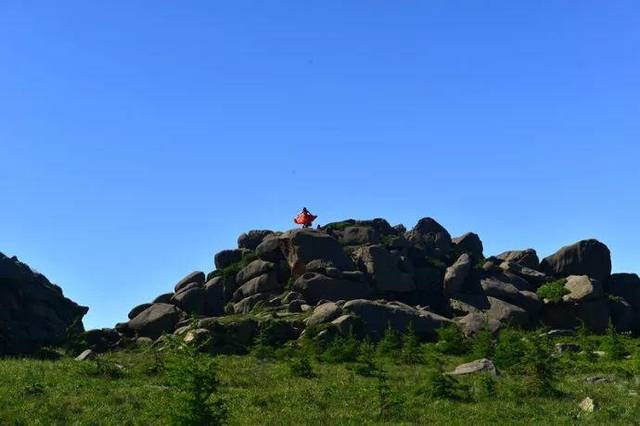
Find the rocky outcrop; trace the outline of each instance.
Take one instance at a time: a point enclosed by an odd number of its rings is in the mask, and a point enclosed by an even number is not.
[[[65,344],[70,336],[83,331],[82,319],[89,309],[79,305],[64,296],[61,287],[51,283],[44,275],[34,271],[15,257],[9,258],[0,252],[0,355],[9,355],[32,354],[44,346],[52,346]]]
[[[432,338],[438,327],[456,322],[469,337],[483,330],[494,332],[507,325],[528,328],[544,325],[557,329],[570,329],[582,323],[593,332],[604,332],[610,320],[618,330],[640,331],[640,278],[630,274],[611,274],[611,262],[608,247],[595,240],[585,240],[561,249],[541,262],[533,249],[511,251],[484,258],[482,241],[477,234],[470,232],[453,239],[445,228],[432,218],[422,218],[408,233],[403,225],[391,226],[385,219],[349,220],[331,223],[317,229],[299,229],[282,232],[252,230],[238,237],[238,249],[224,250],[215,255],[215,270],[206,275],[200,271],[192,272],[173,286],[175,292],[164,294],[131,310],[128,322],[118,324],[110,333],[94,332],[106,339],[100,347],[110,347],[118,336],[146,341],[167,333],[185,334],[190,329],[195,340],[206,334],[236,352],[251,343],[247,338],[274,328],[279,339],[297,338],[305,327],[317,327],[316,332],[326,337],[353,333],[379,339],[388,327],[404,332],[411,326],[421,338]],[[193,315],[209,317],[193,331],[188,326]],[[241,319],[236,326],[228,326],[227,314]]]

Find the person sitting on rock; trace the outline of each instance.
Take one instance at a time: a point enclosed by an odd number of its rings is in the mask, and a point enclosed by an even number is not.
[[[302,212],[297,215],[294,219],[294,223],[303,225],[303,228],[309,228],[317,217],[317,216],[312,214],[308,211],[306,207],[302,208]]]

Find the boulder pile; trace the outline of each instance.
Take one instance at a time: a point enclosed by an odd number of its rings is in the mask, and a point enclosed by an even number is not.
[[[636,274],[611,274],[611,257],[608,247],[597,240],[584,240],[568,246],[541,260],[534,249],[516,250],[485,257],[481,238],[472,232],[453,238],[445,228],[432,218],[423,218],[409,231],[402,225],[392,226],[384,219],[341,221],[313,229],[299,229],[282,232],[255,229],[238,237],[238,248],[222,251],[214,256],[215,270],[209,273],[193,272],[177,283],[172,291],[131,309],[128,321],[117,324],[113,330],[93,331],[105,341],[116,342],[121,339],[149,341],[161,338],[162,334],[186,334],[190,339],[210,335],[234,349],[247,344],[266,327],[277,340],[295,339],[311,328],[327,333],[357,333],[377,339],[390,327],[404,332],[410,327],[424,339],[432,338],[437,327],[457,323],[468,336],[487,328],[494,331],[506,325],[528,328],[543,325],[556,329],[569,329],[583,324],[593,332],[603,332],[610,322],[620,331],[640,332],[640,280]]]
[[[87,313],[88,308],[79,305],[64,297],[60,287],[52,283],[43,275],[33,270],[15,257],[9,258],[0,252],[0,355],[16,355],[33,354],[43,347],[63,344],[70,336],[84,331],[82,321],[83,316]]]

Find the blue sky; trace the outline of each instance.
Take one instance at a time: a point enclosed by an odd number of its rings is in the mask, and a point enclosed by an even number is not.
[[[130,308],[168,290],[188,271],[213,269],[213,253],[234,246],[238,234],[252,228],[286,229],[302,205],[319,215],[319,223],[341,219],[381,217],[411,227],[420,217],[433,216],[455,235],[471,230],[481,234],[487,255],[512,248],[534,247],[543,256],[579,239],[595,237],[610,245],[615,271],[640,271],[640,170],[640,4],[636,1],[354,1],[108,1],[4,1],[0,5],[0,251],[23,259],[63,287],[66,295],[91,309],[84,322],[87,327],[104,327],[125,319]]]

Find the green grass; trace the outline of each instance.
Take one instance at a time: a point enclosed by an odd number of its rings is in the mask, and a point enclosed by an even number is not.
[[[579,354],[566,354],[554,361],[557,393],[552,396],[535,396],[527,392],[527,381],[519,368],[504,367],[495,381],[479,375],[455,379],[455,383],[444,383],[439,374],[473,358],[473,353],[445,355],[436,343],[420,344],[421,362],[405,363],[397,352],[381,355],[367,344],[364,356],[374,365],[372,374],[359,374],[358,365],[362,365],[362,354],[354,362],[323,362],[321,354],[306,352],[304,365],[298,365],[301,348],[275,358],[259,359],[253,356],[212,356],[201,353],[200,361],[215,360],[217,378],[220,383],[217,396],[226,402],[229,423],[234,425],[419,424],[633,424],[640,418],[639,383],[640,363],[639,340],[625,337],[620,340],[632,357],[617,360],[605,356],[591,361]],[[173,386],[165,365],[164,356],[148,348],[109,353],[101,356],[101,362],[77,362],[67,357],[54,361],[26,359],[0,359],[0,425],[64,425],[69,424],[94,425],[161,425],[170,423],[171,413],[180,394]],[[595,400],[599,407],[593,414],[582,413],[577,406],[587,395]],[[464,398],[451,398],[442,390],[444,384],[464,393]],[[591,384],[585,379],[596,375],[607,377],[606,383]],[[589,336],[597,346],[607,341],[605,337]],[[576,342],[577,338],[563,337],[550,342]],[[529,342],[535,337],[526,333],[515,332]]]

